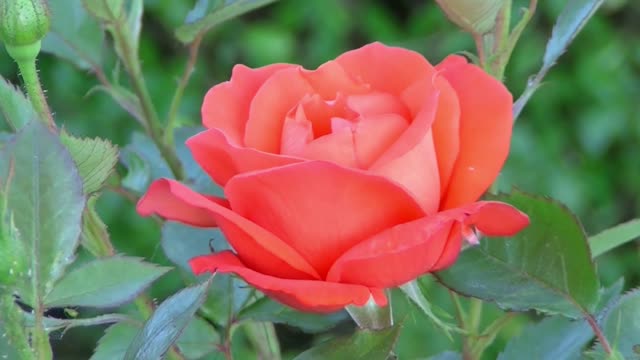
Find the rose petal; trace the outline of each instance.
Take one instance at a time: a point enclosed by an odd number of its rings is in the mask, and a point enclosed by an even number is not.
[[[286,305],[302,311],[325,313],[342,310],[346,305],[354,305],[361,306],[368,302],[372,295],[378,306],[387,306],[387,300],[383,292],[379,289],[371,289],[358,285],[344,284],[310,280],[296,280],[279,278],[259,273],[247,267],[232,253],[228,251],[194,258],[189,263],[196,275],[208,272],[234,273],[262,292]]]
[[[420,53],[397,47],[390,47],[376,42],[345,53],[338,57],[335,61],[341,65],[347,73],[353,77],[371,85],[373,91],[387,92],[398,96],[406,88],[417,80],[435,71],[432,66]]]
[[[316,161],[302,163],[236,176],[227,185],[225,191],[234,211],[264,227],[295,248],[322,276],[342,253],[364,239],[392,226],[424,216],[419,206],[409,194],[384,178],[361,171],[341,167],[331,163]]]
[[[271,233],[234,212],[228,208],[211,201],[175,180],[161,179],[153,182],[148,191],[139,201],[137,207],[137,212],[143,216],[156,214],[167,219],[174,220],[197,226],[207,226],[213,224],[217,224],[226,236],[229,243],[240,255],[244,263],[257,271],[275,276],[302,279],[308,279],[319,278],[318,274],[295,250]],[[205,219],[211,219],[209,224]]]
[[[368,116],[390,114],[395,114],[406,119],[412,118],[412,117],[406,105],[397,97],[387,93],[376,92],[360,95],[352,95],[347,98],[347,103],[350,108],[359,114],[366,117]]]
[[[235,65],[232,72],[231,80],[217,85],[210,89],[205,96],[201,111],[203,125],[208,128],[217,128],[227,135],[231,142],[237,145],[243,144],[245,125],[249,117],[249,108],[251,101],[264,81],[279,70],[285,69],[295,66],[287,64],[275,64],[256,69],[251,69],[242,65]]]
[[[446,78],[457,93],[460,105],[460,151],[446,192],[446,196],[442,201],[442,209],[454,208],[478,199],[495,180],[508,154],[512,130],[513,119],[512,114],[512,96],[502,83],[493,78],[477,66],[467,63],[466,59],[460,56],[450,56],[437,66],[438,71]]]
[[[440,187],[437,161],[434,148],[431,127],[435,118],[436,109],[439,93],[435,91],[431,91],[423,109],[400,137],[396,141],[369,169],[374,173],[389,178],[405,187],[421,205],[424,211],[429,214],[437,212],[440,199]]]
[[[363,116],[354,126],[353,135],[353,145],[357,162],[359,168],[363,169],[367,169],[385,152],[391,147],[408,127],[407,120],[398,114],[383,114]]]
[[[195,160],[215,182],[222,186],[224,186],[230,178],[240,173],[280,166],[303,161],[303,159],[298,159],[288,156],[281,156],[264,152],[249,148],[235,146],[222,131],[217,129],[209,129],[195,135],[187,140],[186,144],[191,151]]]
[[[337,97],[338,93],[347,94],[355,94],[368,93],[370,89],[369,85],[361,82],[345,71],[345,70],[337,61],[328,61],[315,70],[302,70],[302,75],[311,85],[317,94],[326,100],[331,100]]]
[[[442,212],[384,230],[352,248],[335,261],[327,276],[327,281],[360,284],[371,287],[387,288],[401,285],[433,270],[443,253],[443,249],[447,249],[446,243],[450,236],[451,227],[454,226],[454,232],[459,232],[465,226],[475,226],[482,231],[489,230],[491,236],[506,236],[516,233],[528,225],[528,216],[507,204],[496,202],[478,202],[462,207]]]

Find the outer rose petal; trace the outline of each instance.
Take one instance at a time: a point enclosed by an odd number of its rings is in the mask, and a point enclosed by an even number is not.
[[[449,210],[390,228],[353,247],[338,259],[331,268],[326,279],[330,281],[359,284],[371,287],[387,288],[398,286],[433,270],[443,252],[452,226],[455,232],[461,230],[463,226],[475,225],[480,231],[492,236],[504,236],[513,235],[528,225],[529,221],[527,216],[509,205],[497,202],[476,202],[463,207]]]
[[[295,250],[271,233],[227,208],[191,190],[175,180],[161,179],[153,182],[148,191],[138,202],[137,211],[143,216],[148,216],[155,213],[165,218],[199,226],[204,226],[217,224],[226,236],[229,243],[240,255],[245,263],[258,271],[276,276],[300,279],[320,278],[315,271]],[[212,219],[209,224],[202,219]]]
[[[232,143],[239,145],[243,144],[245,125],[249,117],[249,109],[251,101],[260,87],[271,75],[280,70],[296,66],[287,64],[275,64],[256,69],[252,69],[242,65],[237,65],[233,68],[231,80],[217,85],[210,89],[205,96],[201,111],[203,124],[206,128],[218,128],[229,137]]]
[[[379,306],[387,306],[387,300],[382,289],[370,289],[364,286],[309,280],[295,280],[279,278],[262,274],[246,267],[232,252],[225,251],[219,253],[193,258],[189,262],[193,271],[197,275],[207,272],[235,273],[247,282],[271,297],[289,306],[302,311],[326,313],[342,310],[347,305],[363,306],[372,296]]]
[[[446,192],[446,196],[441,203],[441,209],[450,209],[476,200],[481,196],[496,178],[508,154],[512,130],[513,119],[512,114],[512,96],[502,83],[490,76],[477,66],[470,64],[461,56],[450,56],[436,67],[442,75],[446,78],[457,93],[460,104],[461,113],[460,124],[460,151]]]
[[[387,46],[376,42],[345,53],[338,57],[335,61],[342,65],[346,72],[353,77],[371,85],[372,91],[380,91],[398,95],[406,88],[415,81],[434,71],[432,66],[423,56],[416,52],[401,48]]]
[[[209,129],[193,136],[187,140],[186,144],[190,149],[196,162],[205,170],[214,181],[222,186],[224,186],[230,178],[240,173],[276,167],[303,161],[294,157],[272,154],[249,148],[235,146],[222,131],[217,129]]]
[[[269,230],[294,248],[323,276],[336,258],[361,241],[392,226],[419,218],[425,215],[413,198],[398,186],[384,178],[362,171],[342,167],[324,161],[311,161],[272,169],[239,175],[230,180],[224,190],[234,211]]]

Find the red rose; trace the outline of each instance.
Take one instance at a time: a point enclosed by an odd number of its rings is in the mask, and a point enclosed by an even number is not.
[[[472,225],[488,236],[512,236],[528,224],[528,217],[505,203],[476,201],[495,179],[508,153],[512,127],[512,98],[505,86],[459,56],[450,56],[434,68],[419,53],[375,43],[344,54],[311,72],[297,65],[281,64],[252,69],[239,65],[234,68],[231,80],[213,87],[206,95],[201,113],[206,130],[187,141],[195,159],[215,182],[223,186],[227,200],[199,194],[173,180],[161,179],[154,182],[137,206],[141,215],[157,215],[198,227],[219,226],[236,253],[225,251],[192,259],[190,263],[195,273],[212,272],[235,273],[250,284],[283,303],[305,311],[330,312],[351,304],[363,305],[372,297],[381,306],[388,302],[382,289],[398,286],[426,273],[451,266],[460,251],[463,237],[474,239]]]

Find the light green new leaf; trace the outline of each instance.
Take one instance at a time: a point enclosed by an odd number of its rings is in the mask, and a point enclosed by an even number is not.
[[[219,24],[248,12],[276,1],[273,0],[198,0],[194,8],[190,11],[185,20],[185,23],[176,30],[176,37],[184,43],[190,43],[200,34],[205,32]]]
[[[27,274],[16,285],[21,298],[31,306],[38,303],[49,293],[57,279],[61,277],[67,265],[73,261],[75,249],[78,244],[81,226],[81,217],[85,202],[82,190],[82,181],[70,155],[57,136],[50,132],[40,121],[32,121],[22,129],[0,154],[0,182],[6,183],[10,170],[10,163],[20,164],[14,167],[13,179],[7,195],[8,207],[13,214],[14,223],[23,243],[28,263]]]
[[[97,200],[97,196],[95,195],[89,198],[82,217],[82,222],[81,243],[84,248],[97,258],[98,258],[115,254],[112,246],[109,234],[106,226],[95,210],[95,203]]]
[[[594,258],[608,251],[628,242],[640,237],[640,219],[635,219],[608,229],[589,238],[590,247]]]
[[[29,100],[25,97],[24,93],[0,76],[0,115],[13,131],[19,130],[30,121],[38,118]]]
[[[195,313],[204,301],[207,296],[210,280],[203,283],[183,290],[177,293],[166,300],[159,306],[144,326],[142,330],[138,333],[126,352],[124,360],[153,360],[160,359],[167,352],[170,347],[178,338],[183,330],[189,323],[192,319]]]
[[[15,302],[14,296],[11,293],[0,290],[0,335],[0,358],[5,359],[28,359],[33,357],[29,342],[29,337],[22,324],[22,316],[23,312]]]
[[[158,278],[171,269],[144,262],[140,259],[136,258],[116,256],[95,260],[65,275],[55,286],[51,292],[45,299],[45,305],[49,307],[80,306],[101,308],[119,306],[133,299]]]
[[[324,314],[323,315],[300,312],[276,302],[266,297],[263,297],[242,310],[237,317],[237,321],[264,321],[285,324],[299,328],[305,332],[312,333],[325,331],[334,327],[340,322],[346,318],[346,313]]]
[[[84,188],[84,193],[88,195],[98,191],[112,172],[118,160],[118,149],[110,141],[99,138],[76,138],[63,131],[60,136],[62,143],[67,147],[76,165],[83,180]]]
[[[49,2],[52,20],[51,29],[44,39],[42,45],[42,50],[67,60],[79,68],[85,70],[94,70],[100,68],[102,61],[102,52],[105,36],[100,24],[76,1],[57,0]]]
[[[386,329],[377,331],[367,330],[361,330],[348,337],[330,340],[302,353],[295,358],[296,360],[335,359],[366,360],[386,360],[391,352],[399,335],[401,326],[397,325]]]
[[[127,349],[140,329],[132,324],[123,323],[119,323],[109,327],[100,339],[90,360],[106,360],[123,359]]]
[[[506,309],[519,310],[536,309],[543,312],[563,314],[572,317],[581,317],[583,313],[592,311],[598,300],[598,292],[599,284],[585,234],[577,219],[562,205],[550,199],[536,197],[519,192],[498,196],[494,199],[511,204],[528,215],[531,221],[529,226],[512,238],[508,239],[483,239],[480,245],[463,251],[454,265],[445,271],[438,272],[436,276],[443,284],[459,293],[494,302]]]

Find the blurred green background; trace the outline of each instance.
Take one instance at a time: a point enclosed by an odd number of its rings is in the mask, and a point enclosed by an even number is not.
[[[507,190],[514,186],[529,192],[553,197],[565,203],[581,220],[588,233],[592,234],[620,222],[637,217],[640,212],[640,21],[640,2],[631,0],[608,0],[547,77],[544,85],[533,97],[515,126],[510,157],[499,180],[500,189]],[[373,41],[406,47],[420,52],[434,64],[450,53],[473,50],[473,41],[449,22],[432,0],[375,1],[371,0],[280,0],[274,4],[223,24],[205,37],[192,81],[188,87],[180,111],[180,123],[198,125],[200,104],[204,94],[212,85],[228,79],[233,65],[241,63],[254,67],[276,62],[294,62],[311,69],[345,51]],[[50,55],[42,55],[39,62],[42,80],[58,122],[74,134],[107,138],[121,146],[126,145],[137,124],[102,91],[89,92],[99,83],[92,75]],[[174,39],[173,32],[196,1],[146,0],[140,52],[145,76],[158,112],[165,115],[186,59],[187,49]],[[159,232],[155,222],[138,218],[130,202],[113,193],[107,193],[100,199],[99,208],[119,251],[146,257],[156,262],[166,262],[158,245]],[[516,98],[522,92],[528,77],[538,71],[546,41],[556,17],[566,1],[540,1],[538,12],[518,45],[506,74],[506,83]],[[431,328],[430,323],[416,312],[409,312],[397,351],[402,360],[423,357],[457,346]],[[640,285],[640,250],[636,242],[598,259],[598,269],[605,286],[624,275],[627,289]],[[69,332],[58,342],[60,359],[86,358],[101,332],[83,330]],[[310,339],[290,329],[281,329],[285,348],[292,354],[307,346]],[[18,84],[15,64],[0,49],[0,74]],[[179,284],[170,277],[158,284],[155,294],[162,298]],[[107,43],[104,48],[107,74],[114,68],[115,58]],[[495,348],[519,331],[517,322],[502,334]],[[446,308],[449,299],[434,287],[433,297]],[[397,307],[406,308],[404,300],[397,298]],[[513,1],[517,5],[525,5],[524,1]]]

